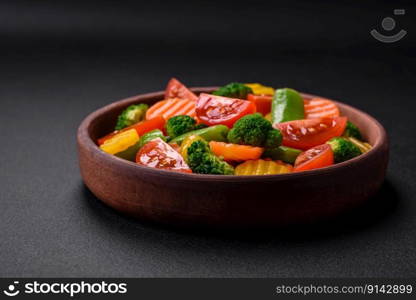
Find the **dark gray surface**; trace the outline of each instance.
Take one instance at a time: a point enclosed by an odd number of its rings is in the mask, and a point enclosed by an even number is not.
[[[238,16],[229,19],[226,27],[200,21],[193,27],[178,21],[184,29],[183,33],[160,43],[158,39],[170,35],[165,24],[176,24],[173,17],[151,24],[152,35],[142,33],[143,25],[134,22],[128,7],[117,8],[113,16],[108,7],[106,13],[115,19],[99,18],[106,6],[95,14],[85,8],[65,10],[53,5],[34,8],[26,3],[18,8],[27,13],[14,20],[19,13],[12,1],[1,7],[3,25],[1,30],[2,44],[0,51],[0,117],[2,128],[0,135],[0,276],[107,276],[146,277],[158,276],[311,277],[370,277],[374,276],[407,277],[416,275],[415,139],[416,128],[414,86],[416,71],[413,24],[408,23],[409,36],[399,44],[383,45],[371,39],[367,30],[369,25],[390,14],[389,4],[374,10],[369,7],[364,21],[341,14],[333,5],[329,7],[335,15],[326,20],[324,6],[313,11],[322,13],[321,18],[311,16],[307,6],[286,6],[283,12],[274,11],[278,17],[297,16],[304,26],[295,26],[294,32],[277,27],[253,39],[258,42],[269,33],[275,36],[281,31],[284,37],[255,46],[245,45],[243,36],[230,34],[234,27],[243,26]],[[379,195],[364,207],[339,219],[306,228],[294,228],[271,232],[226,233],[175,229],[147,224],[125,217],[104,206],[83,186],[78,170],[75,137],[77,126],[88,113],[115,100],[140,93],[161,90],[171,76],[176,76],[191,86],[217,85],[233,81],[257,81],[278,87],[289,86],[305,92],[322,95],[343,101],[370,113],[386,127],[391,140],[391,156],[387,180]],[[343,29],[351,27],[350,31],[336,35],[329,25],[337,24],[337,12],[345,22]],[[154,12],[137,8],[137,13],[152,19]],[[125,20],[128,16],[125,27],[110,26],[118,20]],[[341,7],[353,12],[359,9],[342,2]],[[208,41],[194,36],[197,32],[209,34]],[[69,13],[68,22],[63,22],[59,14]],[[208,19],[206,15],[195,14],[202,20]],[[296,35],[310,38],[302,42]],[[307,27],[309,18],[315,26]],[[181,15],[178,7],[174,12]],[[261,12],[256,17],[261,20]]]

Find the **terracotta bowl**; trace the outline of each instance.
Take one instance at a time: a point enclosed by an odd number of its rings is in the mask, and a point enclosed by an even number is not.
[[[144,167],[102,152],[96,145],[94,141],[112,131],[118,114],[129,105],[140,102],[151,104],[163,98],[163,91],[136,96],[115,102],[100,109],[87,116],[80,126],[77,134],[80,168],[82,177],[86,185],[94,195],[110,206],[119,211],[142,219],[177,225],[192,225],[238,227],[253,227],[276,226],[309,222],[336,215],[365,201],[379,189],[384,179],[388,162],[388,143],[385,130],[380,123],[366,113],[345,104],[337,102],[342,113],[361,128],[364,138],[374,147],[368,152],[348,161],[320,169],[297,173],[261,176],[232,176],[185,174]],[[193,92],[211,92],[215,87],[193,88]],[[304,94],[305,99],[313,96]]]

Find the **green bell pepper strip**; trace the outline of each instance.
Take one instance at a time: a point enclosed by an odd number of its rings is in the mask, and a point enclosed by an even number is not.
[[[297,149],[284,146],[278,146],[280,147],[272,148],[266,148],[263,154],[263,157],[270,158],[273,160],[280,160],[284,162],[293,164],[295,161],[297,157],[302,151]]]
[[[166,141],[166,137],[162,134],[164,133],[158,129],[156,129],[149,132],[148,132],[141,137],[137,143],[131,146],[125,150],[114,154],[116,156],[134,162],[136,158],[137,152],[148,142],[156,138],[160,138],[165,141]]]
[[[272,102],[271,114],[272,118],[272,124],[279,123],[288,121],[304,119],[305,118],[304,109],[304,104],[303,99],[300,94],[296,91],[292,89],[286,88],[281,89],[277,89],[274,95]]]
[[[140,139],[139,142],[139,149],[143,147],[146,143],[152,140],[157,138],[161,138],[164,141],[166,141],[166,138],[161,130],[157,129],[145,133]]]
[[[130,161],[135,162],[137,151],[138,153],[140,141],[137,142],[137,143],[131,146],[125,150],[114,154],[116,156]]]
[[[205,128],[204,128],[197,130],[191,131],[177,137],[168,142],[171,143],[175,143],[179,145],[183,142],[183,140],[187,138],[188,136],[195,135],[202,137],[205,141],[210,141],[215,140],[213,141],[227,142],[227,136],[229,129],[227,126],[223,125],[217,125]]]

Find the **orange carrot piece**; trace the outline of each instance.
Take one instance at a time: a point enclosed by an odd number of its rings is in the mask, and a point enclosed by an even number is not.
[[[328,117],[336,117],[340,116],[340,113],[338,108],[334,102],[330,100],[326,99],[318,98],[313,98],[309,100],[305,99],[304,100],[305,119],[317,118]]]
[[[163,116],[167,120],[172,117],[178,115],[188,115],[195,118],[195,101],[187,99],[172,98],[174,99],[168,99],[160,101],[156,103],[147,110],[146,115],[146,119],[151,119],[158,116]]]
[[[227,143],[214,141],[210,141],[209,144],[212,152],[216,155],[224,158],[224,160],[233,161],[240,161],[260,159],[264,149],[260,147],[256,147],[252,146]]]

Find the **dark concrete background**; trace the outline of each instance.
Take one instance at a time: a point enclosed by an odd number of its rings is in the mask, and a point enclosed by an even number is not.
[[[194,277],[408,277],[416,275],[415,133],[416,127],[414,89],[416,71],[415,46],[415,6],[409,2],[279,1],[272,7],[261,1],[244,1],[237,4],[211,1],[168,3],[156,1],[146,4],[136,2],[86,1],[59,3],[55,1],[1,1],[0,6],[0,141],[0,276],[59,276]],[[83,185],[78,170],[75,136],[78,125],[88,113],[115,100],[140,93],[161,90],[172,75],[191,86],[218,85],[233,81],[260,82],[277,87],[287,86],[344,101],[373,115],[386,127],[391,141],[391,157],[386,182],[378,195],[363,207],[342,217],[312,226],[265,232],[227,232],[183,230],[142,223],[119,214],[101,204]],[[406,8],[406,16],[396,17],[397,25],[409,32],[402,41],[394,44],[383,44],[374,40],[368,33],[374,27],[381,31],[380,20],[391,15],[394,8]]]

